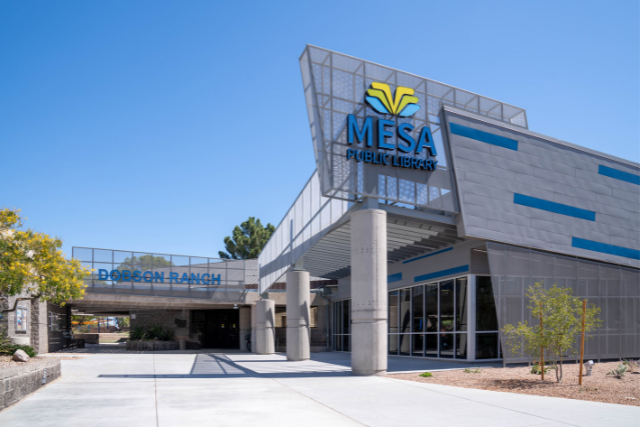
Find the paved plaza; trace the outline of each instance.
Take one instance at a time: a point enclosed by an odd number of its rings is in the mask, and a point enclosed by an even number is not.
[[[118,345],[99,349],[77,360],[62,360],[62,378],[0,414],[0,426],[58,427],[63,426],[93,427],[116,426],[157,427],[192,426],[435,426],[485,426],[508,427],[527,426],[548,427],[575,426],[594,427],[598,426],[635,427],[640,426],[640,408],[583,401],[495,392],[413,382],[380,377],[356,377],[350,375],[349,353],[315,353],[309,362],[288,362],[282,354],[265,356],[236,352],[171,352],[143,353],[124,352]],[[467,365],[393,357],[389,359],[389,369],[393,372],[463,368]]]

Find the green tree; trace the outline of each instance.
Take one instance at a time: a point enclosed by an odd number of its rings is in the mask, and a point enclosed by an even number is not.
[[[233,235],[225,237],[224,240],[226,251],[219,251],[219,256],[224,259],[250,259],[257,258],[263,248],[275,230],[275,226],[269,223],[263,227],[260,220],[250,216],[247,221],[243,222],[240,226],[236,226],[233,231]]]
[[[538,358],[542,347],[545,352],[545,359],[550,359],[556,366],[556,380],[561,383],[563,375],[563,359],[571,354],[576,354],[576,341],[581,334],[582,320],[582,302],[580,298],[573,296],[571,288],[561,288],[556,285],[546,291],[539,282],[533,287],[529,288],[527,294],[533,319],[534,325],[530,327],[527,322],[521,322],[516,326],[508,324],[501,330],[506,339],[507,349],[517,355],[521,349],[533,358]],[[585,339],[591,337],[587,334],[602,325],[602,321],[597,317],[601,310],[592,304],[586,309],[585,324]],[[542,328],[536,321],[542,315]]]
[[[155,268],[159,268],[172,266],[172,262],[166,259],[162,256],[154,256],[149,254],[147,255],[143,255],[139,257],[134,256],[130,258],[128,257],[119,265],[118,270],[140,271],[144,271],[149,270]]]
[[[85,285],[84,279],[90,274],[90,270],[83,267],[77,259],[67,260],[61,250],[62,240],[31,230],[19,230],[22,226],[22,219],[19,214],[19,210],[3,209],[0,212],[0,301],[8,301],[9,297],[19,296],[12,307],[0,310],[3,313],[14,311],[21,300],[35,300],[39,299],[62,305],[66,302],[74,299],[83,298]]]

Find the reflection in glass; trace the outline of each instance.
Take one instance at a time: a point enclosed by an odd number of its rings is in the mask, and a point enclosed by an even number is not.
[[[438,284],[429,284],[425,286],[426,302],[426,322],[427,332],[438,332]]]
[[[398,349],[398,339],[399,335],[395,334],[396,335],[389,335],[389,354],[393,355],[397,355]]]
[[[412,332],[424,332],[424,303],[423,298],[424,294],[424,290],[423,286],[416,286],[411,289],[412,293],[412,315],[413,319]]]
[[[498,333],[481,333],[476,335],[476,359],[493,359],[498,358]]]
[[[343,335],[342,338],[343,343],[342,347],[342,351],[350,351],[350,336],[348,335]]]
[[[401,328],[400,332],[407,333],[405,332],[410,332],[411,300],[411,296],[410,289],[405,289],[400,291],[400,328]]]
[[[412,356],[417,356],[422,357],[423,355],[424,335],[420,334],[413,334]]]
[[[398,333],[398,305],[399,291],[394,291],[389,293],[389,311],[388,315],[389,333]]]
[[[456,331],[467,331],[467,286],[468,282],[466,277],[462,278],[456,279]]]
[[[455,358],[458,359],[466,359],[467,357],[467,334],[456,334],[455,337],[456,343],[456,347]]]
[[[446,333],[440,333],[440,357],[445,358],[453,358],[454,352],[454,334]]]
[[[427,334],[425,337],[425,357],[438,357],[438,334]]]
[[[399,337],[399,350],[400,350],[399,354],[402,355],[406,356],[410,355],[411,345],[411,335],[409,334],[400,334]]]
[[[449,332],[454,330],[454,281],[450,280],[440,283],[440,332]]]
[[[478,276],[476,279],[476,331],[493,331],[498,330],[495,301],[492,286],[491,277],[485,276]]]

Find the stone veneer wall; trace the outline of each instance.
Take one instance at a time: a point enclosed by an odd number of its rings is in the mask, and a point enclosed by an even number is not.
[[[33,359],[29,363],[0,369],[0,411],[16,403],[27,396],[60,377],[61,373],[61,365],[59,359],[45,359],[43,360]]]

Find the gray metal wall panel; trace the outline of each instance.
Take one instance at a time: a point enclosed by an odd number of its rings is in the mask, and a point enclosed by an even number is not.
[[[532,322],[526,294],[528,287],[540,282],[547,290],[554,285],[571,288],[573,295],[586,299],[590,305],[594,304],[601,309],[599,317],[603,320],[602,326],[592,333],[592,337],[585,342],[585,358],[591,359],[640,357],[640,272],[637,270],[557,255],[506,245],[488,242],[487,247],[499,324],[501,330],[507,323],[516,325],[520,322]],[[514,354],[509,352],[503,355],[506,362],[520,362],[529,361],[529,357],[523,353]],[[503,335],[503,349],[506,349]],[[575,353],[569,359],[577,358]]]
[[[460,203],[460,236],[493,240],[640,268],[640,260],[583,249],[572,246],[574,237],[640,251],[640,185],[598,174],[600,165],[640,176],[640,168],[630,162],[619,161],[576,146],[525,130],[519,130],[473,114],[445,107],[444,114]],[[514,203],[514,193],[520,194],[595,212],[595,221],[574,217]],[[517,141],[517,150],[512,150],[485,142],[450,133],[450,122]]]

